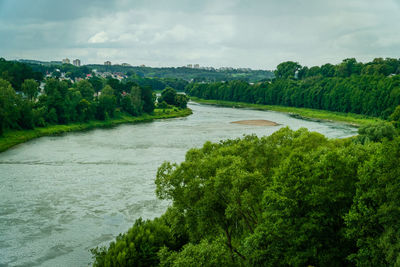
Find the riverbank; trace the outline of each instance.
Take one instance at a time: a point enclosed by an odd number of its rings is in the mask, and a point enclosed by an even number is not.
[[[377,118],[364,115],[349,113],[345,113],[329,111],[313,109],[306,108],[286,107],[287,106],[269,105],[253,104],[249,103],[218,100],[207,100],[191,96],[190,99],[195,102],[203,104],[207,104],[221,106],[225,107],[242,108],[249,108],[259,110],[266,110],[287,113],[297,118],[306,119],[326,121],[331,121],[340,122],[348,124],[355,126],[359,126],[381,122],[384,120]]]
[[[81,131],[97,128],[109,128],[121,124],[149,122],[158,119],[162,119],[182,117],[188,116],[192,114],[192,110],[188,108],[179,110],[167,109],[156,109],[153,114],[146,114],[136,117],[124,114],[114,118],[104,121],[95,120],[84,123],[75,123],[64,125],[52,125],[45,127],[39,127],[32,130],[19,130],[7,131],[0,138],[0,153],[14,146],[42,136],[58,135],[63,133]]]

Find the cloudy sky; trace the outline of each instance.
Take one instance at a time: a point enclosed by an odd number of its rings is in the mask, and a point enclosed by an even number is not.
[[[180,66],[195,62],[203,66],[215,66],[249,67],[257,69],[273,69],[282,61],[293,60],[308,66],[340,62],[343,58],[354,57],[360,61],[368,61],[376,57],[400,57],[400,0],[203,0],[171,0],[165,1],[155,0],[0,0],[0,56],[9,59],[24,58],[42,60],[60,60],[66,57],[71,59],[80,58],[83,64],[102,63],[107,60],[117,63],[127,62],[133,65],[145,64],[151,66]]]

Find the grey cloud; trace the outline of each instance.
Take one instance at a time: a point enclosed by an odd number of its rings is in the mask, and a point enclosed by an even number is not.
[[[327,62],[336,63],[347,57],[354,57],[363,61],[378,57],[399,57],[398,50],[400,43],[400,29],[398,25],[400,6],[396,0],[373,1],[369,0],[339,0],[333,1],[311,0],[264,1],[224,0],[189,1],[181,0],[118,0],[114,1],[104,0],[72,0],[66,1],[44,0],[0,0],[0,40],[7,40],[0,43],[0,56],[8,58],[26,57],[47,60],[61,59],[63,57],[80,57],[84,63],[102,62],[108,59],[114,62],[125,62],[158,66],[177,66],[189,63],[197,63],[208,66],[236,66],[271,69],[281,62],[287,60],[295,60],[304,65],[319,65]]]

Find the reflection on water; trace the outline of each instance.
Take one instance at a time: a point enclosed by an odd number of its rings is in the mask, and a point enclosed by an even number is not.
[[[164,161],[182,162],[187,149],[200,146],[207,140],[216,141],[223,139],[240,137],[244,134],[268,135],[282,127],[289,126],[293,129],[304,127],[324,134],[329,137],[345,137],[355,135],[356,129],[346,125],[300,120],[281,113],[240,109],[222,108],[191,103],[194,114],[188,117],[158,121],[134,125],[122,125],[118,127],[37,139],[0,154],[0,266],[86,266],[92,261],[89,249],[101,245],[106,245],[120,233],[126,231],[138,217],[153,218],[163,213],[169,203],[156,199],[154,180],[158,166]],[[241,120],[268,120],[276,122],[279,126],[272,127],[232,124],[231,122]]]

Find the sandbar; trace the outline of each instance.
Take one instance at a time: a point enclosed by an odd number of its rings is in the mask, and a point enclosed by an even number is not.
[[[275,126],[280,125],[277,123],[272,121],[266,120],[243,120],[239,121],[235,121],[230,123],[234,123],[247,125],[264,126]]]

